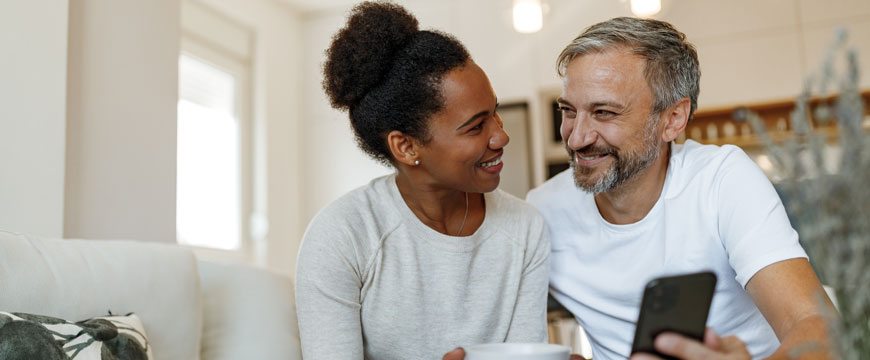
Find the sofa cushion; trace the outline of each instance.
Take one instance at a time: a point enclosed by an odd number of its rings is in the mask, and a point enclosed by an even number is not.
[[[295,309],[292,280],[288,277],[243,265],[223,265],[205,261],[200,261],[201,292],[204,312],[204,321],[201,358],[209,360],[252,359],[264,360],[277,359],[286,360],[301,359],[298,328]]]
[[[117,240],[67,240],[42,238],[0,230],[0,311],[40,314],[65,319],[85,319],[104,314],[108,311],[115,313],[137,313],[146,329],[155,359],[199,359],[202,320],[196,260],[189,249],[175,245]]]
[[[63,319],[33,314],[0,312],[0,359],[9,360],[29,360],[33,359],[54,360],[74,359],[79,360],[101,360],[104,352],[111,356],[106,358],[136,360],[152,360],[152,353],[142,323],[134,313],[123,316],[113,315],[88,319],[73,323]]]

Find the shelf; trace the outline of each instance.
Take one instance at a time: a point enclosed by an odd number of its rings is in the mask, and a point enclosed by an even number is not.
[[[744,108],[754,112],[761,117],[769,134],[774,142],[780,142],[792,136],[791,129],[790,116],[795,107],[795,100],[789,100],[754,104],[743,106],[734,106],[711,109],[699,109],[687,126],[686,130],[676,142],[682,143],[687,139],[692,139],[700,143],[717,145],[730,144],[736,145],[746,149],[755,149],[763,147],[761,140],[752,130],[748,123],[734,119],[733,114],[739,109]],[[817,133],[824,134],[827,142],[836,142],[839,136],[836,122],[832,121],[823,125],[811,118],[811,125]],[[864,104],[865,112],[864,129],[870,131],[870,91],[865,91],[861,94]],[[822,103],[833,106],[836,97],[813,98],[809,101],[810,111],[812,115],[817,106]]]

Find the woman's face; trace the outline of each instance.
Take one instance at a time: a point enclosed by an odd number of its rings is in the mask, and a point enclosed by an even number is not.
[[[509,136],[503,129],[503,123],[496,111],[497,105],[496,96],[486,75],[481,68],[471,61],[463,66],[452,70],[442,78],[441,91],[444,101],[444,108],[430,119],[429,128],[430,140],[427,144],[418,146],[420,167],[426,171],[431,178],[431,185],[470,192],[490,192],[498,186],[503,165],[501,161],[504,149],[509,141]]]

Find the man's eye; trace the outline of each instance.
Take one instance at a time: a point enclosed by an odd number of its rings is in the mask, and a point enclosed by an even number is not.
[[[610,111],[604,110],[600,110],[600,109],[594,111],[595,116],[599,118],[607,118],[612,117],[616,115],[616,113]]]
[[[482,129],[483,123],[482,121],[480,122],[476,125],[469,130],[478,130]]]

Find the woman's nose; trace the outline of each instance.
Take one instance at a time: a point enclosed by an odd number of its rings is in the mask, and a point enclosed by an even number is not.
[[[506,131],[500,126],[496,129],[494,131],[489,140],[489,148],[495,150],[500,149],[506,146],[509,142],[510,138]]]

